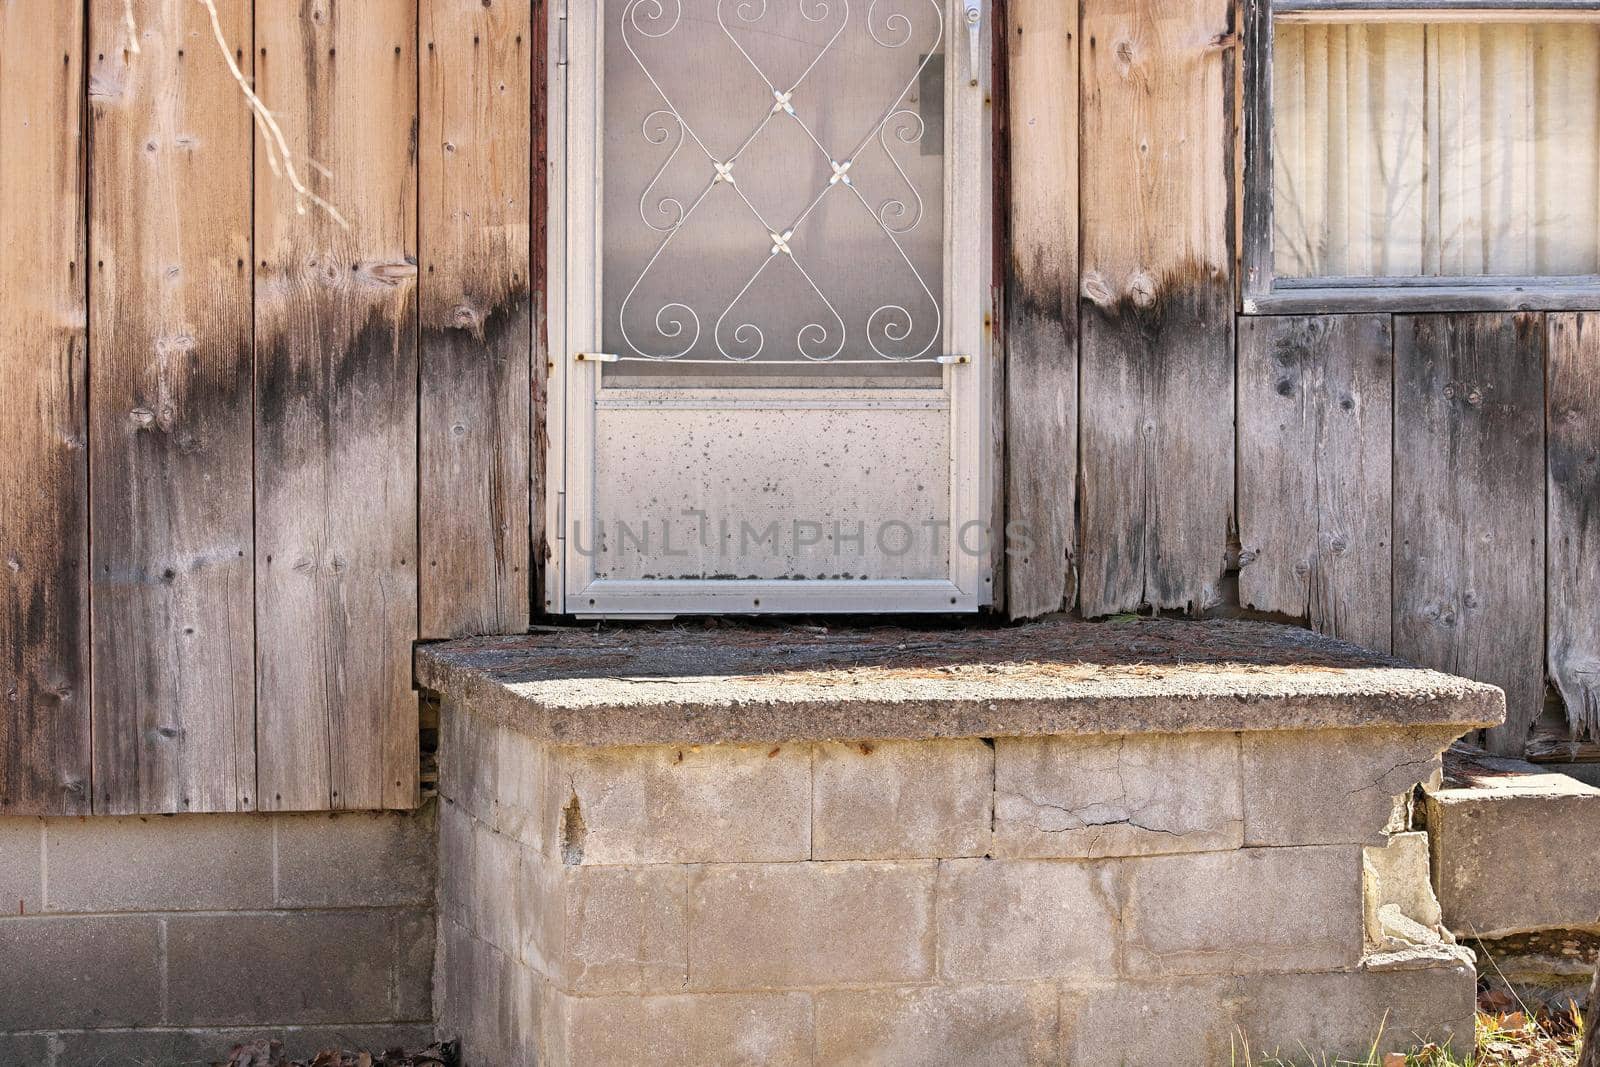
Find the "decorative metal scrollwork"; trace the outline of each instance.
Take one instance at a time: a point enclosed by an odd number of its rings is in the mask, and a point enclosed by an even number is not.
[[[917,35],[916,24],[902,6],[925,6],[933,15],[930,39],[920,42],[916,69],[848,154],[833,156],[807,120],[807,104],[815,110],[816,96],[802,91],[820,63],[845,33],[853,18],[849,0],[792,0],[806,22],[824,24],[837,16],[838,25],[796,78],[780,84],[745,48],[727,18],[744,27],[766,19],[775,0],[716,0],[716,21],[722,33],[771,94],[760,119],[729,156],[719,158],[690,123],[639,51],[644,39],[661,41],[685,25],[683,0],[627,0],[619,23],[622,42],[663,104],[643,117],[640,129],[647,144],[670,148],[639,196],[638,209],[642,224],[663,236],[620,303],[618,328],[628,351],[619,358],[658,361],[749,363],[763,356],[769,342],[757,309],[747,298],[760,279],[782,276],[786,291],[817,306],[792,337],[797,359],[767,360],[780,363],[895,362],[929,361],[943,330],[940,301],[900,241],[924,220],[925,202],[896,152],[921,141],[927,131],[921,114],[905,105],[943,43],[946,31],[942,0],[868,0],[859,22],[873,44],[884,49],[906,49]],[[766,252],[717,317],[709,335],[720,359],[687,358],[702,340],[701,317],[682,299],[665,299],[653,313],[644,313],[662,344],[638,344],[628,331],[629,309],[670,248],[718,186],[731,190],[749,214],[751,238]],[[850,340],[845,319],[823,286],[831,276],[808,269],[796,247],[817,207],[828,197],[843,195],[856,202],[907,271],[908,290],[925,301],[929,312],[923,321],[903,300],[886,303],[867,313],[862,333],[874,359],[841,358]],[[792,122],[828,164],[829,176],[791,222],[767,220],[740,184],[738,163],[772,122]],[[687,143],[705,157],[705,179],[695,196],[657,195],[656,189]],[[858,159],[876,142],[906,191],[871,196],[862,190]]]
[[[866,19],[867,32],[878,45],[888,48],[901,48],[910,41],[913,31],[913,26],[909,17],[898,11],[890,13],[884,21],[882,27],[875,26],[874,19],[879,0],[870,0],[867,8]],[[881,35],[880,28],[882,32],[904,33],[898,41],[887,40]]]
[[[925,133],[925,124],[918,112],[902,109],[894,112],[880,128],[878,139],[886,156],[915,200],[914,209],[909,210],[905,202],[897,198],[885,199],[876,211],[880,222],[887,229],[898,234],[908,233],[916,227],[921,220],[923,209],[923,201],[914,184],[898,160],[894,151],[885,140],[890,131],[890,124],[894,123],[894,137],[905,145],[919,143]],[[899,227],[890,223],[891,218],[897,221],[906,220]]]
[[[673,126],[677,131],[677,138],[670,152],[641,194],[639,204],[640,216],[645,225],[658,232],[667,232],[676,228],[683,220],[685,212],[682,202],[674,197],[664,197],[647,208],[647,201],[656,185],[676,158],[683,144],[684,132],[681,121],[673,111],[658,108],[646,116],[641,126],[646,141],[653,145],[665,144],[672,136]],[[664,225],[658,225],[650,220],[651,213],[669,217],[669,221]],[[651,122],[663,118],[671,121],[671,126],[661,121]]]

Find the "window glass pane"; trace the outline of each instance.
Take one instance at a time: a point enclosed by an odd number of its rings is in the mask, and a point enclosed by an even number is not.
[[[1407,23],[1343,24],[1280,22],[1274,27],[1273,86],[1275,272],[1286,277],[1566,276],[1600,274],[1600,25],[1590,23]]]
[[[603,246],[604,344],[626,360],[609,375],[733,375],[742,379],[800,375],[939,378],[943,339],[944,241],[944,56],[950,37],[943,0],[891,0],[867,5],[811,0],[607,0],[604,91]]]

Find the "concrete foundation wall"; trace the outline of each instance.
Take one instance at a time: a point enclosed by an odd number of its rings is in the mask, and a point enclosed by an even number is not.
[[[541,742],[447,701],[441,737],[441,1032],[462,1038],[468,1066],[639,1064],[1226,1064],[1243,1061],[1242,1050],[1364,1054],[1374,1044],[1405,1049],[1432,1040],[1471,1045],[1474,981],[1469,956],[1440,936],[1421,835],[1406,834],[1403,795],[1434,774],[1454,727],[785,744],[577,748]]]
[[[233,1043],[255,1037],[279,1037],[291,1053],[327,1048],[416,1047],[431,1040],[431,990],[434,952],[435,819],[432,805],[415,814],[185,816],[71,819],[0,819],[0,1064],[36,1067],[209,1064],[224,1059]]]

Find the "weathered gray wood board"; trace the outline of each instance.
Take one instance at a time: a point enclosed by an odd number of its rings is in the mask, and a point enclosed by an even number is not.
[[[95,811],[114,813],[242,810],[255,804],[255,738],[252,467],[251,115],[216,41],[206,8],[192,0],[94,0],[90,6],[91,234],[90,336],[93,718]],[[250,4],[231,0],[217,5],[221,28],[243,71],[251,66]]]
[[[547,271],[549,213],[547,209],[549,182],[550,94],[548,84],[549,67],[552,57],[547,0],[532,0],[531,40],[532,44],[531,169],[530,265],[533,319],[530,376],[530,531],[531,561],[528,580],[535,613],[545,608],[545,576],[550,550],[547,538],[547,488],[551,483],[548,461],[550,455],[547,421],[549,399],[550,357],[547,326],[549,282]]]
[[[1000,615],[1009,614],[1007,587],[1009,580],[1006,539],[1003,535],[1007,513],[1006,448],[1007,368],[1010,339],[1009,333],[1011,140],[1009,39],[1012,29],[1008,0],[993,0],[985,10],[990,21],[990,57],[985,126],[992,145],[991,180],[993,200],[984,231],[992,250],[989,302],[986,318],[988,350],[986,395],[987,431],[981,456],[993,474],[989,480],[985,521],[999,536],[989,538],[988,601],[984,610]]]
[[[422,0],[420,179],[425,193],[420,214],[421,401],[420,406],[420,578],[421,636],[431,638],[514,632],[526,628],[530,611],[530,367],[532,335],[530,281],[531,10],[529,4],[484,5],[481,0]]]
[[[1548,509],[1547,620],[1549,673],[1565,704],[1569,725],[1574,734],[1600,740],[1600,314],[1550,314],[1548,336],[1547,435]]]
[[[417,10],[414,0],[302,3],[297,0],[256,0],[255,13],[257,91],[275,114],[302,169],[313,159],[327,172],[303,171],[318,193],[348,221],[348,229],[273,174],[258,139],[256,158],[256,558],[258,645],[258,791],[262,809],[410,807],[417,792],[417,706],[411,686],[411,645],[417,634],[417,380],[416,232]]]
[[[1233,407],[1234,387],[1231,189],[1233,52],[1228,44],[1233,7],[1222,0],[1087,0],[1082,19],[1083,78],[1081,128],[1082,220],[1080,441],[1081,611],[1090,618],[1143,607],[1200,610],[1217,602],[1229,539],[1234,477]]]
[[[6,199],[0,217],[0,309],[0,814],[80,814],[90,807],[89,620],[87,582],[85,200],[83,184],[83,14],[81,4],[13,2],[0,3],[0,191]]]
[[[1238,325],[1239,536],[1241,545],[1240,602],[1245,608],[1302,618],[1318,631],[1382,651],[1391,647],[1391,522],[1393,421],[1391,317],[1368,315],[1241,318]]]
[[[1013,618],[1032,617],[1070,607],[1076,517],[1078,348],[1077,284],[1078,258],[1077,210],[1078,8],[1055,0],[1009,0],[1007,41],[1009,114],[1010,238],[1006,329],[1005,516],[1026,538],[1005,560],[1007,613]]]
[[[1542,708],[1544,688],[1544,318],[1540,314],[1460,313],[1395,318],[1394,651],[1407,659],[1503,687],[1509,704],[1506,724],[1489,732],[1487,745],[1498,754],[1521,754],[1529,726]]]

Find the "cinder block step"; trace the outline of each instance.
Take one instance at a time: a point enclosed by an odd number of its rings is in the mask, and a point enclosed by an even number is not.
[[[1432,850],[1432,870],[1445,926],[1478,952],[1480,974],[1508,982],[1522,994],[1563,1006],[1567,998],[1580,995],[1600,953],[1600,789],[1530,762],[1494,756],[1459,741],[1446,753],[1442,785],[1428,791],[1426,815]]]
[[[670,627],[564,631],[427,646],[417,657],[420,681],[441,693],[440,1029],[463,1040],[465,1066],[748,1063],[1019,1067],[1115,1063],[1231,1067],[1243,1050],[1330,1062],[1370,1050],[1471,1044],[1475,979],[1470,955],[1443,935],[1428,878],[1426,837],[1410,830],[1415,785],[1438,779],[1441,752],[1466,729],[1502,720],[1502,693],[1294,629],[1261,624],[1146,621],[1097,625],[1057,620],[1030,626],[945,631],[725,625],[710,631]]]
[[[1600,926],[1600,789],[1524,761],[1493,756],[1460,741],[1447,750],[1442,787],[1428,791],[1427,820],[1432,842],[1434,876],[1446,926],[1459,936],[1481,938],[1551,929]]]

